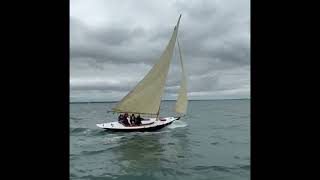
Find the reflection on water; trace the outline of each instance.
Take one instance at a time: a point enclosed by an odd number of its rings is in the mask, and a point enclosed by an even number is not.
[[[179,163],[180,161],[184,161],[188,154],[188,140],[186,134],[181,134],[173,129],[163,129],[162,131],[156,132],[132,133],[124,138],[122,138],[118,145],[111,149],[112,153],[115,157],[113,163],[119,164],[121,175],[117,177],[119,177],[127,175],[152,178],[153,177],[164,177],[168,175],[173,177],[177,174],[184,174],[183,171],[174,167],[184,163]]]
[[[161,167],[159,157],[164,150],[163,146],[159,143],[160,138],[158,134],[152,135],[135,134],[130,137],[123,138],[118,146],[112,149],[113,154],[116,156],[115,163],[119,163],[121,167],[122,174],[142,175],[142,173],[145,175],[151,175],[152,171]]]

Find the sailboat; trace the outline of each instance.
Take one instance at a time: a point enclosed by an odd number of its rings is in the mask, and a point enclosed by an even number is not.
[[[179,42],[177,38],[181,14],[175,27],[170,40],[165,49],[161,55],[159,60],[139,83],[121,100],[112,108],[112,112],[117,113],[125,113],[138,115],[147,115],[152,117],[148,118],[145,118],[142,120],[140,125],[134,126],[127,126],[117,121],[107,123],[95,124],[100,128],[108,130],[117,131],[151,131],[158,130],[169,125],[175,121],[179,119],[186,114],[188,102],[187,95],[187,80],[182,60],[181,52]],[[182,76],[175,106],[175,111],[178,115],[174,117],[159,117],[160,112],[161,98],[163,94],[171,59],[176,42],[178,46],[179,52],[180,61],[182,70]]]

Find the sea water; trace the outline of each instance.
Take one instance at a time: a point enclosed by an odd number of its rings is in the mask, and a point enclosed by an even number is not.
[[[99,129],[95,124],[117,120],[117,114],[107,113],[116,103],[70,103],[70,179],[93,179],[152,180],[156,179],[163,180],[167,179],[200,180],[224,179],[235,180],[250,179],[250,100],[213,100],[211,101],[189,101],[188,112],[186,116],[166,127],[158,131],[152,132],[135,132],[127,133],[121,132],[113,133]],[[176,101],[163,101],[161,107],[161,117],[173,115],[172,111]]]

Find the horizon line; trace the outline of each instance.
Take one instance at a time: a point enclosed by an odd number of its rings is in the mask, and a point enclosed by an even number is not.
[[[229,100],[249,100],[252,98],[233,98],[229,99],[197,99],[187,100],[190,101],[214,101]],[[109,101],[75,101],[71,102],[70,100],[69,104],[84,103],[109,103],[118,102],[121,100],[111,100]],[[177,101],[175,100],[161,100],[164,101]]]

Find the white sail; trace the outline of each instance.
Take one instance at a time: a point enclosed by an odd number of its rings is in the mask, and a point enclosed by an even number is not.
[[[181,15],[180,15],[179,19],[176,25],[171,38],[166,48],[162,54],[159,61],[153,67],[143,79],[138,83],[136,87],[125,96],[111,111],[118,112],[138,113],[143,114],[153,114],[155,115],[159,113],[159,110],[161,101],[161,97],[163,93],[166,79],[175,44],[179,26]]]
[[[179,113],[185,114],[187,109],[188,104],[187,93],[187,81],[185,72],[182,59],[180,45],[179,46],[179,41],[177,40],[178,47],[179,51],[179,55],[181,63],[182,73],[182,78],[181,80],[180,87],[177,100],[176,103],[175,110],[178,114]]]

